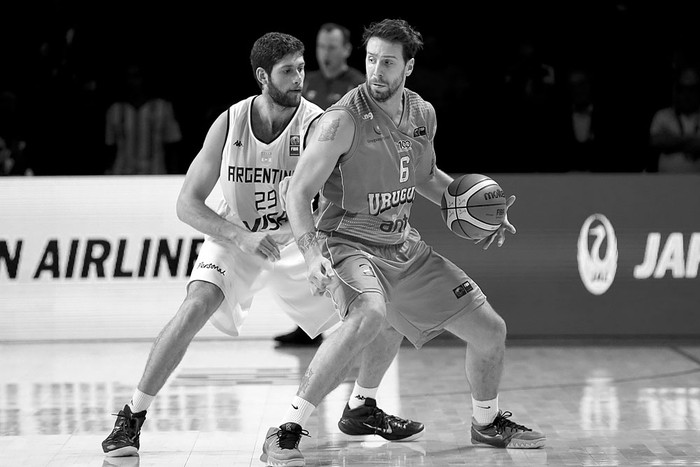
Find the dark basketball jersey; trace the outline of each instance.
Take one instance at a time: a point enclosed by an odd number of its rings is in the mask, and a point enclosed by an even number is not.
[[[435,111],[431,104],[425,101],[415,92],[404,89],[403,114],[398,128],[387,113],[379,107],[369,94],[365,83],[348,93],[329,109],[340,109],[348,113],[355,122],[355,134],[351,149],[342,156],[321,191],[321,211],[317,221],[317,229],[325,231],[339,233],[381,244],[395,244],[403,242],[408,234],[410,211],[416,195],[416,187],[430,177],[435,168],[435,157],[433,142],[436,126]]]

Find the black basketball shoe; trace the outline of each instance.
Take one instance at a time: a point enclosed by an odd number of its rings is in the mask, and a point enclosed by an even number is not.
[[[350,435],[377,435],[389,441],[411,441],[422,436],[424,432],[424,424],[410,420],[400,418],[386,413],[377,407],[375,398],[366,398],[364,405],[351,410],[347,404],[346,405],[341,418],[338,424],[339,429],[344,433]]]
[[[146,418],[146,410],[133,414],[128,404],[117,414],[117,419],[113,429],[109,436],[102,442],[102,448],[106,455],[110,457],[117,457],[137,455],[140,446],[139,442],[140,430]]]

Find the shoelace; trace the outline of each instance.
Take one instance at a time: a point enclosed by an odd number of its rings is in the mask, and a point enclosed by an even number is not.
[[[117,418],[113,432],[115,439],[118,435],[120,439],[124,438],[131,441],[137,434],[137,428],[133,425],[137,425],[138,423],[136,419],[132,417],[127,417],[123,412],[119,412],[121,413],[111,415],[117,416]]]
[[[520,425],[508,419],[513,414],[509,411],[504,412],[500,412],[492,424],[496,429],[500,433],[502,433],[508,428],[514,431],[532,431],[532,430],[522,425]]]
[[[303,429],[299,432],[292,431],[280,429],[277,433],[278,440],[277,441],[278,446],[283,449],[294,449],[298,448],[299,443],[301,439],[301,436],[305,436],[310,437],[309,432]]]

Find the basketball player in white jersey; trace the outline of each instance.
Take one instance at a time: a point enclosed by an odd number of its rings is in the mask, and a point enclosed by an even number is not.
[[[307,264],[309,281],[316,290],[329,292],[344,319],[342,325],[328,337],[311,362],[292,403],[314,407],[347,375],[347,364],[376,337],[380,324],[387,320],[418,348],[446,330],[468,343],[465,368],[472,398],[471,443],[504,448],[537,448],[544,445],[546,436],[510,420],[511,413],[499,410],[498,391],[505,350],[506,327],[502,318],[496,313],[477,284],[460,268],[425,244],[410,222],[411,203],[419,193],[439,206],[441,197],[453,178],[437,168],[433,143],[436,127],[435,108],[416,93],[405,88],[405,80],[413,71],[416,54],[423,44],[421,35],[403,20],[387,19],[369,26],[364,33],[366,82],[350,91],[323,114],[291,181],[287,193],[287,207],[294,235]],[[272,456],[297,459],[295,465],[305,465],[297,445],[307,418],[288,418],[283,426],[269,428],[261,459]],[[502,246],[506,231],[516,233],[506,216],[502,226],[482,243],[486,249],[495,241]],[[309,200],[320,191],[322,208],[315,216],[309,207]],[[274,442],[277,437],[287,441],[282,446]],[[507,201],[507,208],[516,200],[512,195]]]
[[[293,173],[304,148],[305,142],[322,110],[301,97],[304,74],[303,44],[296,37],[280,33],[267,33],[258,39],[252,47],[250,58],[252,69],[262,92],[236,103],[218,117],[209,130],[202,148],[189,168],[177,201],[177,216],[206,236],[187,286],[187,295],[175,316],[163,329],[153,345],[141,379],[130,402],[118,413],[114,429],[101,445],[108,456],[129,456],[138,453],[140,430],[151,402],[179,363],[192,339],[209,319],[215,327],[230,335],[237,336],[255,295],[263,286],[268,286],[285,312],[312,337],[330,328],[340,321],[330,298],[312,294],[306,279],[304,260],[295,243],[288,223],[280,191],[280,181]],[[382,332],[363,355],[358,378],[343,416],[363,426],[366,434],[379,434],[387,439],[402,440],[423,435],[423,424],[385,414],[377,408],[374,398],[381,379],[397,353],[403,336],[384,323]],[[218,182],[224,197],[216,213],[204,203]],[[289,407],[291,412],[305,410],[304,406]]]

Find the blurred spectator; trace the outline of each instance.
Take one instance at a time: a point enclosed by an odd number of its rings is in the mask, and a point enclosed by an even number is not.
[[[114,161],[107,173],[117,175],[134,175],[180,173],[179,164],[179,144],[182,138],[180,126],[175,117],[173,106],[170,101],[152,94],[142,67],[135,62],[125,67],[122,85],[122,94],[106,110],[106,125],[105,142],[110,151]]]
[[[101,173],[104,168],[92,169],[93,161],[102,159],[103,143],[96,138],[105,130],[97,124],[104,114],[104,109],[97,107],[97,80],[91,41],[86,31],[86,24],[77,13],[77,6],[70,2],[58,0],[49,4],[45,13],[51,19],[43,23],[29,64],[25,94],[28,108],[27,143],[26,154],[36,175],[67,175]]]
[[[0,176],[11,175],[33,175],[26,156],[26,138],[23,133],[24,129],[24,123],[19,106],[19,100],[17,95],[13,91],[5,90],[0,93]]]
[[[552,138],[557,140],[557,152],[560,157],[554,157],[551,162],[552,171],[561,172],[573,171],[580,172],[597,172],[640,171],[642,165],[633,171],[634,164],[626,162],[631,155],[636,155],[643,143],[642,139],[633,137],[629,130],[632,125],[628,116],[621,115],[619,109],[613,108],[598,96],[594,74],[585,67],[573,66],[567,73],[561,101],[562,106],[557,126],[552,133]]]
[[[347,92],[365,81],[364,73],[348,65],[348,59],[351,55],[353,46],[350,41],[350,32],[348,28],[335,23],[325,23],[319,29],[316,41],[316,56],[319,69],[307,72],[304,83],[303,94],[305,98],[325,109],[334,103]]]
[[[689,66],[680,68],[673,85],[672,106],[657,110],[652,119],[650,129],[650,144],[658,153],[658,172],[700,172],[700,72],[697,67]]]
[[[515,45],[514,53],[506,67],[503,77],[503,113],[505,128],[501,128],[509,136],[503,141],[504,159],[503,172],[529,172],[550,171],[549,162],[557,156],[554,152],[554,145],[551,139],[551,129],[556,120],[556,79],[555,68],[545,60],[536,41],[524,35]]]

